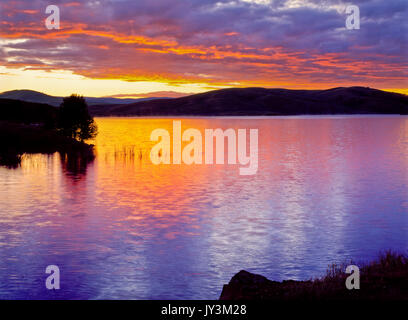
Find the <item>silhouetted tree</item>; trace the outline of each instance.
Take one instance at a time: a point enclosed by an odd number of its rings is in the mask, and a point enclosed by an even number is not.
[[[81,141],[94,138],[97,134],[97,127],[93,119],[89,113],[87,104],[84,97],[74,94],[69,97],[63,99],[63,103],[61,105],[59,109],[58,125],[61,132],[66,136],[71,137],[77,139]]]

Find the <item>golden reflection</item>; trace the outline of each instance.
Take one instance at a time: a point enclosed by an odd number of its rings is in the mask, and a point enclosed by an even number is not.
[[[175,275],[182,277],[181,282],[188,292],[215,292],[220,284],[238,270],[247,269],[274,279],[305,279],[324,273],[327,263],[344,260],[345,252],[354,252],[356,256],[375,253],[384,248],[384,238],[395,249],[406,248],[408,193],[408,117],[357,117],[302,117],[181,119],[182,129],[194,128],[202,132],[208,128],[259,129],[259,167],[256,175],[240,176],[237,165],[152,164],[149,155],[151,148],[156,142],[150,142],[150,133],[159,127],[171,132],[174,119],[144,118],[96,118],[100,134],[95,141],[96,159],[88,163],[56,153],[52,155],[24,155],[20,169],[0,168],[0,241],[2,253],[11,253],[16,260],[9,270],[32,266],[26,263],[28,253],[37,259],[36,267],[45,265],[59,257],[65,262],[64,270],[73,270],[69,283],[75,283],[80,273],[91,275],[86,286],[81,282],[66,296],[75,298],[78,291],[85,298],[111,298],[122,292],[124,298],[149,298],[173,292]],[[24,274],[30,274],[31,270],[24,269]]]

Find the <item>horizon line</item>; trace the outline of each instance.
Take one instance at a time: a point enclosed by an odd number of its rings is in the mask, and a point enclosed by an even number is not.
[[[366,88],[388,92],[396,93],[406,95],[408,95],[408,88],[376,88],[368,86],[360,85],[355,85],[351,86],[340,86],[330,87],[323,89],[312,89],[308,88],[306,89],[300,88],[292,89],[294,88],[276,87],[250,86],[240,87],[232,87],[216,88],[200,92],[194,92],[166,91],[154,91],[143,93],[122,93],[110,95],[100,96],[90,96],[79,94],[81,96],[88,98],[109,99],[109,98],[121,100],[134,99],[163,98],[174,99],[204,93],[215,91],[230,89],[249,89],[254,88],[276,90],[301,91],[323,91],[335,89],[340,88],[351,88],[355,87]],[[46,95],[52,97],[57,98],[61,98],[68,97],[73,94],[78,94],[74,92],[68,95],[55,95],[51,94],[41,91],[30,89],[25,88],[23,89],[19,89],[7,90],[0,93],[0,95],[7,93],[18,91],[29,91],[38,93]],[[163,95],[163,93],[168,93],[168,95]]]

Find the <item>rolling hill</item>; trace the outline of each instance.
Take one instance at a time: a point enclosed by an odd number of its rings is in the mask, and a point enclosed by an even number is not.
[[[89,108],[91,113],[95,116],[177,116],[181,115],[194,116],[259,116],[266,115],[335,114],[408,114],[408,96],[364,87],[340,87],[326,90],[298,90],[255,88],[236,88],[219,90],[172,99],[164,99],[138,102],[124,105],[94,105]]]
[[[58,109],[50,105],[42,103],[35,103],[18,100],[8,99],[0,99],[0,121],[3,121],[28,124],[33,123],[40,124],[44,124],[52,126],[56,123],[57,117],[57,113]]]
[[[212,91],[179,98],[159,99],[122,104],[115,103],[90,105],[88,110],[94,116],[227,116],[299,115],[304,114],[318,115],[323,114],[408,114],[408,96],[364,87],[341,87],[325,90],[298,90],[255,88],[237,88]],[[15,99],[2,99],[3,95],[0,95],[0,118],[10,120],[13,116],[29,122],[35,122],[44,115],[55,117],[53,108],[62,98],[48,96],[34,91],[27,92],[19,90],[10,92],[7,96],[11,96]],[[45,101],[41,103],[30,103],[25,99],[35,99]],[[47,101],[50,97],[54,101]]]
[[[52,96],[39,92],[31,90],[14,90],[10,91],[4,92],[0,94],[0,99],[8,99],[19,100],[28,102],[48,104],[52,106],[59,107],[62,102],[63,97]],[[146,101],[161,98],[148,98],[134,99],[130,99],[104,98],[84,97],[89,105],[95,105],[116,104],[116,105],[133,103],[141,101]]]

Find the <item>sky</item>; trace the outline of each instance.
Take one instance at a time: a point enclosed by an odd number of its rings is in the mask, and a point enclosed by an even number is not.
[[[275,88],[316,89],[357,85],[408,93],[407,69],[408,0],[357,0],[353,1],[325,0],[99,0],[84,1],[64,0],[36,0],[16,1],[0,0],[0,92],[17,89],[31,89],[58,96],[74,93],[90,96],[142,97],[147,96],[177,96],[222,88],[259,86]],[[345,23],[348,16],[344,9],[350,4],[357,5],[360,11],[360,29],[347,30]],[[46,29],[45,20],[50,14],[45,13],[47,5],[57,5],[60,10],[60,29]]]

